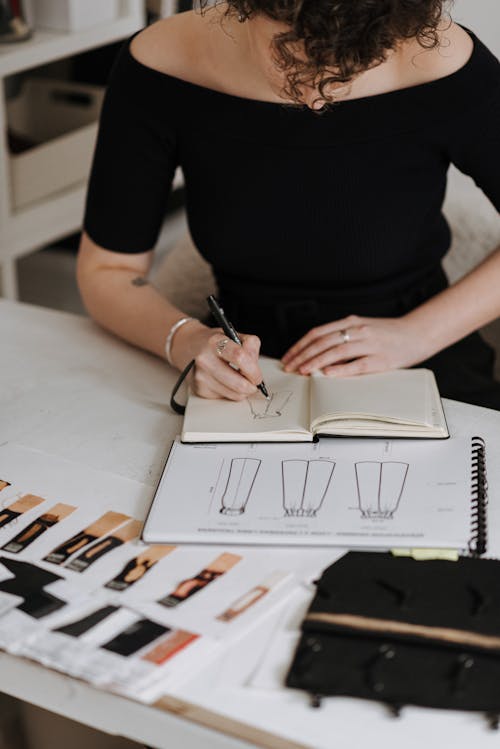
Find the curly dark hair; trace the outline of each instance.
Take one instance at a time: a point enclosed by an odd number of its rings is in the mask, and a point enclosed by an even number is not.
[[[304,85],[314,86],[319,92],[319,102],[334,103],[334,94],[327,92],[328,87],[349,84],[357,75],[384,62],[388,52],[395,49],[402,41],[415,38],[425,50],[436,48],[440,43],[438,28],[447,5],[454,0],[226,0],[225,17],[235,16],[241,21],[259,14],[287,25],[289,29],[275,36],[272,43],[275,62],[279,70],[285,74],[284,96],[301,104],[300,88]],[[202,13],[210,0],[199,0]],[[299,46],[306,53],[298,58],[295,52]]]

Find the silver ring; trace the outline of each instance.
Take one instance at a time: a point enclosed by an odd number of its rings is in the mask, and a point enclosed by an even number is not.
[[[222,356],[227,345],[230,339],[226,338],[222,338],[217,342],[216,347],[216,351],[218,355],[222,357]]]
[[[351,337],[347,330],[341,330],[339,331],[342,338],[342,343],[346,343],[350,341],[351,339]]]

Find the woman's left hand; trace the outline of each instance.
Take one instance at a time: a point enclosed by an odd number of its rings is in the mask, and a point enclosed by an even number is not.
[[[428,358],[434,352],[425,350],[425,339],[417,334],[407,318],[370,318],[351,315],[349,317],[313,328],[286,352],[282,359],[285,371],[307,375],[319,370],[328,375],[349,376],[379,372],[412,366]]]

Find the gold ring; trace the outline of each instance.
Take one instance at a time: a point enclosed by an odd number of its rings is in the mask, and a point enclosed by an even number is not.
[[[216,347],[217,354],[222,357],[222,356],[227,345],[229,341],[229,339],[227,338],[223,338],[217,342]]]

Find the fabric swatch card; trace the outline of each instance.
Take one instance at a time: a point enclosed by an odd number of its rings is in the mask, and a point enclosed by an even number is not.
[[[83,572],[105,555],[124,544],[139,537],[143,525],[141,521],[131,520],[114,532],[86,549],[83,553],[71,560],[67,565],[68,569],[78,572]]]
[[[279,567],[281,554],[260,555],[249,552],[241,554],[214,547],[198,548],[180,547],[170,558],[170,565],[165,562],[152,577],[149,600],[134,595],[133,589],[125,595],[124,603],[152,619],[179,629],[196,632],[224,640],[233,636],[250,627],[266,612],[279,605],[298,584],[297,576],[285,567]]]
[[[175,550],[176,546],[160,545],[154,545],[147,548],[139,555],[130,560],[124,567],[117,576],[108,582],[105,587],[111,590],[123,591],[143,579],[147,572],[162,559]]]
[[[179,630],[156,622],[127,608],[105,603],[102,593],[97,595],[93,603],[89,601],[68,607],[62,615],[51,617],[52,627],[31,633],[20,648],[19,653],[52,667],[85,679],[98,686],[110,688],[123,694],[129,694],[144,701],[152,700],[161,695],[168,681],[173,684],[182,683],[190,669],[196,668],[203,659],[218,648],[213,641],[196,633]]]
[[[60,503],[51,508],[45,513],[35,520],[2,547],[3,550],[16,554],[23,551],[32,543],[37,540],[40,536],[62,520],[63,520],[76,510],[76,507]]]
[[[58,565],[63,564],[69,557],[85,548],[100,538],[105,536],[130,518],[125,514],[112,511],[108,511],[89,526],[65,541],[49,553],[43,560]]]
[[[32,494],[27,494],[0,510],[0,529],[8,525],[39,505],[44,502],[44,499]]]

